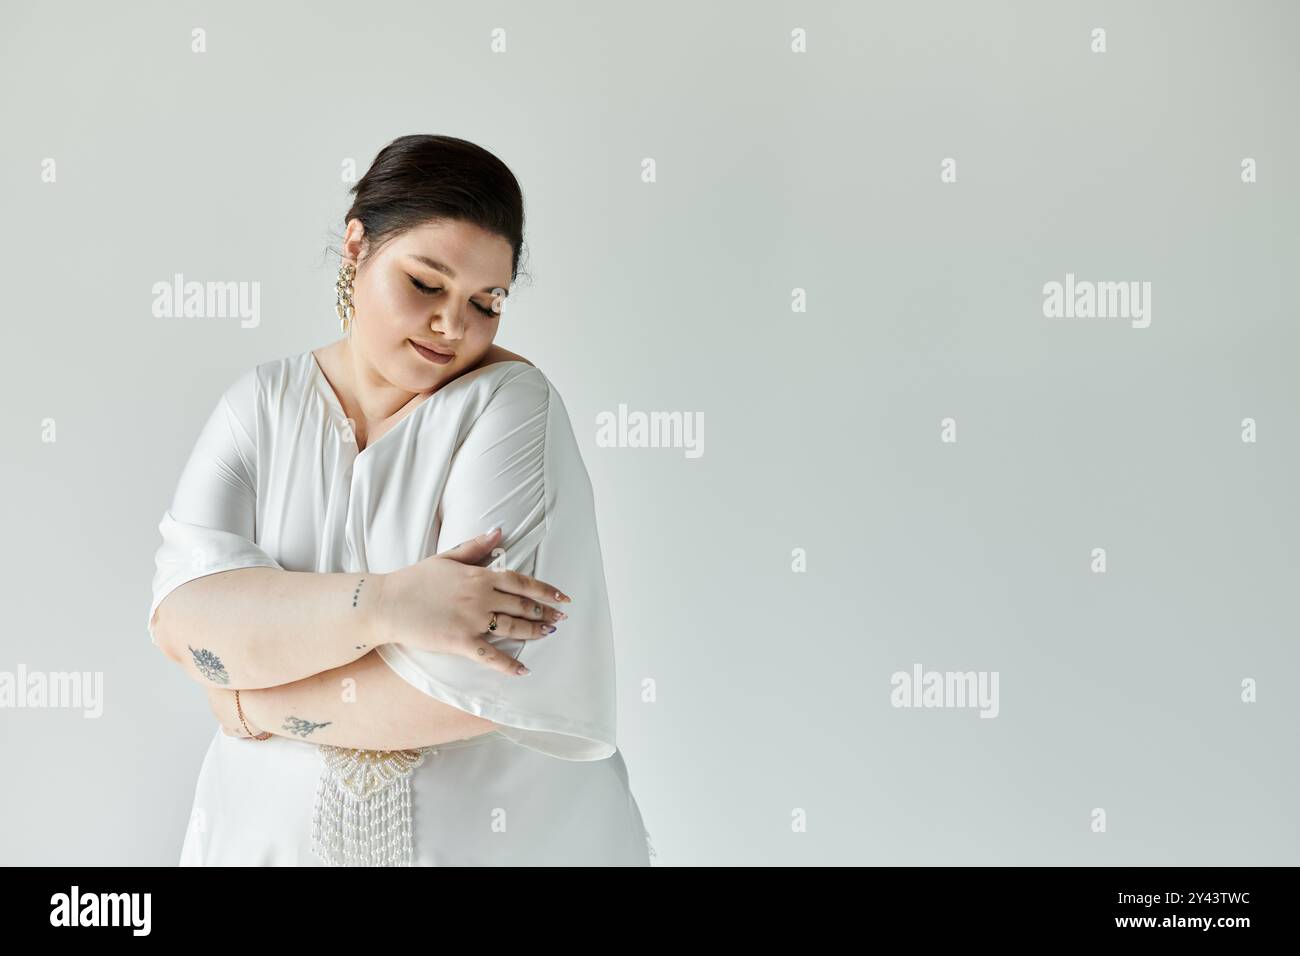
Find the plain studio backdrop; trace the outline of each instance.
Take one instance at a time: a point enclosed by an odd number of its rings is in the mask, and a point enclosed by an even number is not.
[[[1298,479],[1296,262],[1300,260],[1299,14],[1292,3],[969,3],[7,3],[0,49],[4,281],[5,621],[0,674],[80,672],[103,679],[99,717],[70,706],[1,710],[0,861],[19,864],[173,864],[184,835],[198,769],[215,725],[203,693],[151,644],[146,624],[158,524],[201,426],[225,386],[254,365],[333,341],[336,248],[351,185],[387,141],[407,133],[453,134],[490,148],[516,172],[526,194],[526,271],[502,319],[498,341],[541,366],[565,399],[593,483],[617,643],[619,740],[660,864],[1296,864]],[[1072,282],[1150,283],[1149,320],[1045,316],[1045,285]],[[895,706],[893,675],[914,670],[997,675],[998,708]],[[156,316],[154,287],[175,278],[258,290],[258,318]],[[703,450],[601,444],[597,419],[620,409],[703,420]]]

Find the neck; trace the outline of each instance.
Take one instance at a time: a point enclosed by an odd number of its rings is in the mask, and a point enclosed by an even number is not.
[[[401,418],[420,401],[425,393],[407,391],[385,380],[354,345],[350,336],[334,342],[320,353],[327,358],[329,364],[322,364],[341,406],[352,421],[354,433],[359,447],[364,447],[368,442],[367,437],[373,433],[376,437]]]

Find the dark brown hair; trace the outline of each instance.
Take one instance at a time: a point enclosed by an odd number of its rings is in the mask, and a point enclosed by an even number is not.
[[[522,193],[518,181],[506,165],[492,153],[469,141],[444,135],[414,134],[397,138],[381,149],[363,177],[349,191],[355,197],[343,220],[345,224],[355,218],[361,220],[368,241],[367,256],[373,256],[383,244],[405,230],[439,220],[456,220],[472,223],[509,241],[513,250],[511,283],[517,278],[524,245],[524,214]]]

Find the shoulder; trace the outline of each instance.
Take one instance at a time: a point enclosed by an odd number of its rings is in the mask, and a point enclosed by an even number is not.
[[[224,407],[227,414],[243,425],[251,421],[255,415],[260,391],[260,365],[247,369],[230,380],[221,395],[218,405]]]
[[[549,423],[553,392],[550,381],[541,369],[529,363],[510,360],[481,365],[465,373],[446,388],[456,396],[447,395],[457,409],[454,415],[442,415],[444,423],[451,417],[460,419],[461,439],[476,445],[499,445],[519,452],[523,447],[538,450],[544,445]]]
[[[499,345],[494,343],[490,347],[481,364],[515,361],[530,365],[534,364],[523,356],[506,349]]]
[[[297,394],[309,387],[315,374],[316,362],[311,349],[257,363],[236,377],[227,388],[225,397],[237,407],[246,407],[251,403],[255,406],[259,399],[268,397],[279,400],[288,394]]]
[[[468,374],[481,377],[482,389],[481,412],[490,413],[496,418],[529,416],[548,408],[554,391],[552,384],[543,371],[531,363],[510,360],[496,362],[481,367]]]
[[[473,383],[481,392],[497,402],[514,397],[521,397],[530,393],[537,395],[549,395],[552,389],[549,379],[539,368],[526,358],[494,344],[490,348],[478,365],[461,376],[467,385]]]
[[[250,435],[254,433],[260,411],[268,401],[281,402],[287,395],[301,394],[305,386],[310,384],[313,358],[309,350],[293,355],[280,357],[257,363],[229,379],[218,404],[224,405],[229,415]]]

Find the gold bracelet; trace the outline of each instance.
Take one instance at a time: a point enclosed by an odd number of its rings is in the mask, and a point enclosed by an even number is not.
[[[235,697],[236,709],[242,725],[250,738],[261,741],[268,739],[274,735],[269,732],[263,732],[261,735],[253,734],[245,719],[239,697],[239,690],[236,688]]]

